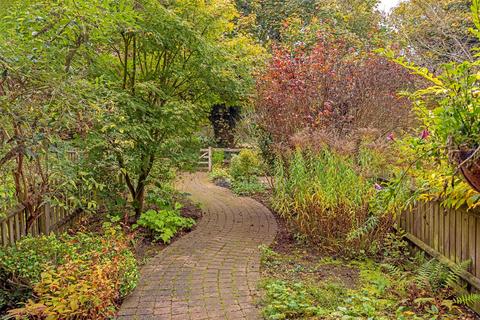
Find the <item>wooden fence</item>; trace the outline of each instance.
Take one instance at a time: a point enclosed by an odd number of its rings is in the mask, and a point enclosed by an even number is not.
[[[477,290],[480,290],[480,215],[478,211],[468,211],[465,209],[447,209],[441,206],[439,202],[430,202],[426,203],[420,203],[410,212],[406,212],[398,218],[398,226],[402,229],[407,232],[406,237],[412,242],[423,250],[443,263],[451,267],[462,262],[469,260],[471,261],[469,268],[462,274],[462,278]]]
[[[216,148],[208,147],[210,148],[202,149],[201,148],[200,153],[199,162],[198,163],[200,168],[205,169],[209,172],[212,170],[213,166],[213,153],[216,151],[224,152],[225,156],[224,161],[224,163],[229,163],[232,156],[239,153],[242,149],[228,148]]]
[[[81,217],[82,210],[78,209],[68,211],[67,209],[60,207],[52,207],[47,203],[40,208],[40,214],[38,218],[34,220],[31,226],[27,229],[27,220],[28,216],[24,207],[20,206],[9,211],[6,217],[0,220],[0,246],[11,245],[22,238],[27,235],[37,236],[43,234],[50,234],[52,231],[56,233],[64,231]]]
[[[52,206],[48,203],[41,206],[39,215],[27,230],[27,224],[28,214],[25,208],[20,205],[7,211],[6,216],[0,219],[0,246],[11,245],[22,238],[27,235],[37,236],[43,234],[49,234],[52,232],[58,233],[64,231],[75,223],[80,217],[83,211],[79,208],[68,209],[58,206]],[[67,158],[73,163],[80,161],[80,153],[76,151],[67,151]],[[89,191],[85,191],[80,187],[77,192],[89,201],[93,198],[93,193]],[[70,203],[67,200],[67,205]]]

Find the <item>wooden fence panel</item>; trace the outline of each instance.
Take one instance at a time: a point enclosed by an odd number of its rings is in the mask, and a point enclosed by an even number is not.
[[[26,235],[37,236],[50,233],[52,232],[57,233],[65,231],[70,225],[71,227],[73,221],[76,221],[83,211],[79,209],[73,209],[70,211],[60,207],[51,207],[48,203],[41,208],[41,214],[32,224],[28,231],[26,228],[26,216],[25,209],[21,206],[10,211],[6,217],[0,220],[0,246],[12,245]]]
[[[468,211],[464,208],[458,209],[447,209],[441,206],[439,202],[430,202],[428,203],[420,203],[410,211],[404,213],[397,219],[397,225],[407,233],[407,238],[426,252],[443,262],[451,266],[467,261],[471,261],[469,268],[461,277],[474,288],[480,291],[480,212],[476,211]]]

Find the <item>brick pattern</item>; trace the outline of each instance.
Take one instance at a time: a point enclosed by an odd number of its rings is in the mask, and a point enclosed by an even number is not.
[[[260,253],[258,248],[259,244],[270,244],[274,239],[277,227],[274,217],[264,206],[249,198],[235,196],[228,190],[209,183],[205,173],[185,175],[179,185],[180,190],[190,193],[193,200],[200,203],[205,214],[195,230],[172,244],[151,260],[141,271],[141,279],[138,287],[124,302],[118,314],[118,319],[193,319],[197,320],[208,319],[261,319],[260,313],[255,304],[258,294],[257,283],[260,278]]]

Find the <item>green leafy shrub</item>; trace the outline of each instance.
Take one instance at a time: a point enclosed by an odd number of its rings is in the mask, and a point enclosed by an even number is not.
[[[231,178],[228,170],[224,168],[217,165],[214,165],[209,175],[210,180],[214,182],[221,180],[227,181]]]
[[[11,316],[30,318],[73,319],[78,318],[103,319],[115,310],[115,303],[134,289],[138,280],[138,271],[135,257],[129,247],[130,240],[119,228],[114,228],[109,224],[105,224],[103,234],[81,233],[72,236],[65,234],[59,236],[53,235],[35,238],[27,237],[18,242],[16,246],[0,249],[0,303],[0,311],[17,307],[22,303],[27,301],[24,307],[10,311]]]
[[[225,152],[222,150],[214,150],[212,153],[212,162],[213,166],[223,166],[225,158]]]
[[[257,153],[253,151],[248,149],[243,149],[238,155],[233,157],[231,161],[230,168],[230,174],[233,180],[240,181],[252,181],[256,180],[258,176],[261,172],[261,161]]]
[[[178,192],[175,188],[172,182],[173,178],[167,181],[163,181],[163,183],[160,183],[149,189],[149,191],[147,194],[146,200],[148,204],[158,209],[174,208],[176,203],[176,199],[178,194]]]
[[[40,280],[40,276],[46,266],[55,267],[65,262],[66,257],[72,255],[75,249],[54,235],[35,238],[29,236],[20,241],[14,246],[7,247],[0,249],[0,311],[16,306],[19,302],[25,301],[32,296],[32,285],[36,283]]]
[[[138,225],[150,230],[153,234],[155,241],[161,240],[165,243],[169,243],[172,238],[181,230],[191,228],[196,222],[191,218],[186,218],[181,216],[179,211],[182,205],[177,204],[174,209],[165,209],[157,211],[155,210],[149,210],[143,213],[137,223]]]
[[[261,183],[255,180],[251,181],[238,180],[234,180],[231,185],[232,191],[236,194],[242,196],[246,196],[251,195],[256,193],[260,193],[265,191],[265,186]]]

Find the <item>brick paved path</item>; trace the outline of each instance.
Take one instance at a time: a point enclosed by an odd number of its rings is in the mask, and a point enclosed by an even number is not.
[[[257,283],[260,277],[260,253],[258,248],[259,244],[269,244],[273,241],[277,227],[273,216],[265,207],[250,198],[236,197],[228,190],[209,183],[205,172],[185,176],[179,186],[180,190],[190,193],[194,201],[201,203],[205,214],[195,230],[172,244],[151,260],[142,270],[141,280],[135,292],[123,303],[117,319],[196,319],[261,319],[259,311],[255,306],[255,301],[258,296]]]

